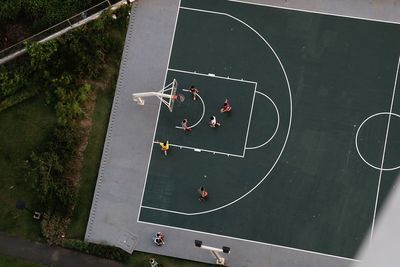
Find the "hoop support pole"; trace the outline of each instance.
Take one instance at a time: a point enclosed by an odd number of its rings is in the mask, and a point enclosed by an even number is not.
[[[131,95],[135,98],[146,97],[151,96],[155,96],[161,98],[159,97],[166,98],[173,98],[174,96],[169,95],[171,94],[166,94],[158,92],[145,92],[141,93],[134,93]]]

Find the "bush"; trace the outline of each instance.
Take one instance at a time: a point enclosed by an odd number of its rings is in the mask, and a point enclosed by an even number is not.
[[[69,125],[76,119],[80,118],[84,114],[81,105],[87,100],[87,96],[91,89],[90,85],[84,83],[84,85],[75,89],[59,87],[54,91],[57,101],[55,108],[57,116],[58,124],[64,126]]]
[[[33,90],[29,91],[23,91],[17,94],[15,94],[5,99],[1,102],[0,103],[0,112],[6,109],[22,102],[36,95],[37,95],[38,91],[36,90]]]
[[[64,248],[71,249],[86,253],[88,254],[89,252],[89,243],[81,241],[82,240],[69,239],[65,240],[64,240],[62,244]]]
[[[42,43],[27,43],[26,46],[27,53],[29,54],[30,58],[31,67],[36,70],[37,69],[46,69],[50,66],[48,64],[52,57],[56,52],[58,48],[58,44],[56,40],[52,40]]]
[[[14,20],[17,16],[21,9],[21,4],[22,0],[3,0],[1,4],[0,13],[0,24],[5,24],[10,21]]]
[[[115,247],[97,244],[84,242],[84,241],[72,239],[67,239],[69,240],[64,240],[63,245],[66,248],[80,251],[89,254],[105,258],[122,262],[127,262],[130,256],[130,254],[126,252],[119,248]]]
[[[71,208],[76,202],[76,190],[74,186],[65,176],[64,157],[72,157],[69,155],[57,154],[57,151],[54,151],[51,142],[48,151],[41,153],[32,153],[27,168],[27,176],[37,194],[38,198],[49,213],[50,214],[61,214],[68,217],[72,211]],[[65,150],[60,151],[64,152]]]
[[[43,218],[41,222],[41,227],[43,236],[45,237],[48,243],[52,245],[54,244],[61,245],[69,224],[70,223],[70,219],[61,216],[44,214]]]
[[[0,101],[8,96],[10,96],[14,94],[18,91],[24,86],[25,82],[26,81],[25,76],[21,68],[18,68],[12,71],[10,71],[3,66],[0,66]]]
[[[8,23],[16,23],[24,19],[28,21],[33,21],[33,24],[29,25],[35,31],[41,30],[44,28],[60,22],[76,14],[93,5],[102,1],[103,0],[65,0],[61,1],[55,0],[2,0],[0,11],[0,25],[5,25]]]

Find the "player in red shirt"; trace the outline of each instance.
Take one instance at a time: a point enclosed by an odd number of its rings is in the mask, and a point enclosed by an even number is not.
[[[196,96],[198,95],[199,91],[194,85],[192,85],[189,90],[190,90],[191,93],[193,97],[193,100],[196,100]]]
[[[228,100],[227,98],[223,104],[222,108],[220,110],[221,114],[222,113],[230,112],[232,108],[232,107],[229,101]]]

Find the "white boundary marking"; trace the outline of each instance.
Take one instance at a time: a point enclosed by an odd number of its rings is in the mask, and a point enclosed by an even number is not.
[[[254,105],[255,97],[257,90],[257,84],[255,85],[255,89],[254,91],[252,100],[251,109],[249,117],[247,130],[245,140],[244,150],[243,155],[245,155],[247,146],[248,136],[250,128],[252,116]]]
[[[167,69],[170,71],[171,71],[183,73],[188,74],[190,74],[202,76],[215,78],[229,80],[248,83],[255,84],[257,84],[257,82],[247,80],[243,79],[238,79],[236,78],[219,76],[214,74],[213,75],[207,74],[196,72],[194,70],[194,72],[177,69],[171,68]],[[187,9],[188,8],[180,7],[183,9]]]
[[[244,25],[252,31],[258,36],[260,37],[273,53],[278,61],[279,64],[283,72],[288,87],[290,106],[290,112],[288,128],[287,134],[282,148],[276,160],[270,169],[267,173],[254,187],[244,194],[236,199],[223,205],[213,209],[200,212],[186,213],[165,209],[152,208],[147,206],[145,208],[150,209],[155,209],[161,211],[180,214],[189,216],[210,213],[227,207],[239,201],[248,195],[258,187],[269,175],[272,171],[279,160],[282,154],[287,142],[289,135],[291,126],[292,118],[292,100],[290,84],[285,70],[281,61],[275,51],[262,35],[249,25],[237,18],[233,16],[226,13],[217,12],[206,10],[196,9],[184,7],[180,7],[180,9],[190,10],[193,11],[213,14],[226,16],[234,20],[235,20]],[[141,202],[141,207],[144,207]],[[254,101],[254,95],[253,98]]]
[[[243,147],[243,151],[242,155],[232,154],[227,153],[223,152],[219,152],[205,149],[201,149],[197,148],[195,150],[197,153],[199,149],[200,150],[216,154],[220,154],[230,156],[234,156],[244,158],[246,150],[248,136],[250,127],[252,114],[253,110],[255,97],[255,93],[257,92],[257,82],[242,79],[238,79],[229,77],[218,76],[214,74],[206,74],[197,72],[193,72],[182,70],[170,68],[168,70],[170,71],[183,73],[187,74],[203,76],[205,77],[222,79],[229,80],[237,82],[241,82],[253,84],[254,86],[253,91],[254,89],[252,101],[247,128],[244,145]],[[203,113],[200,119],[193,125],[187,128],[192,128],[196,126],[200,123],[204,116],[205,112],[205,104],[203,100],[199,94],[197,94],[201,100],[203,104]],[[193,149],[195,148],[185,146],[178,145],[174,145],[176,147]],[[175,128],[180,129],[184,129],[180,126],[175,126]],[[186,89],[182,89],[183,91],[190,92],[190,90]]]
[[[257,149],[267,144],[273,139],[277,132],[279,127],[280,121],[280,116],[279,111],[275,103],[270,97],[263,93],[258,91],[255,92],[267,98],[273,105],[277,114],[277,124],[274,132],[272,136],[265,142],[264,143],[257,146],[251,147],[246,147],[246,151],[248,149]]]
[[[199,94],[196,93],[196,94],[199,98],[202,104],[203,108],[202,114],[200,118],[196,123],[191,126],[187,127],[189,128],[193,128],[199,124],[202,120],[204,118],[205,112],[206,109],[205,104],[202,98]],[[175,128],[180,129],[184,129],[180,126],[175,126]],[[189,92],[191,91],[187,89],[183,89],[184,90],[182,91]]]
[[[247,242],[262,245],[268,245],[274,247],[291,250],[301,252],[329,257],[356,262],[360,262],[360,260],[349,258],[339,256],[312,251],[300,249],[292,247],[283,246],[270,243],[265,243],[258,241],[251,240],[240,238],[228,236],[217,234],[206,232],[195,230],[183,228],[172,226],[160,224],[141,221],[139,219],[138,223],[146,224],[155,226],[159,227],[163,227],[195,233],[208,235],[218,237],[230,239]]]
[[[398,117],[400,118],[400,115],[395,113],[385,112],[379,112],[381,113],[377,113],[370,116],[363,121],[358,128],[355,137],[355,144],[357,152],[361,159],[369,166],[379,171],[392,171],[400,168],[400,165],[396,167],[388,168],[383,168],[383,166],[380,168],[368,162],[362,155],[362,154],[359,149],[358,144],[358,138],[359,132],[360,130],[367,121],[374,117],[382,115],[386,115]]]
[[[240,155],[227,153],[218,151],[216,151],[205,149],[193,147],[181,145],[169,143],[170,146],[172,147],[176,147],[182,149],[186,149],[193,150],[196,152],[206,152],[214,154],[224,155],[230,157],[235,157],[244,158],[244,155]],[[154,143],[158,144],[161,142],[155,141],[154,142]]]
[[[391,117],[395,95],[396,88],[397,84],[399,70],[400,62],[400,56],[399,56],[395,78],[394,86],[393,91],[390,108],[388,121],[386,129],[386,134],[384,144],[382,159],[381,164],[381,169],[380,171],[378,184],[376,196],[375,205],[372,224],[371,228],[370,243],[371,243],[374,231],[376,216],[378,202],[380,189],[381,180],[383,171],[383,167],[384,163],[388,136],[389,132]]]
[[[145,179],[142,191],[140,203],[140,207],[142,205],[145,189],[147,182],[148,173],[151,160],[154,143],[152,141],[149,157],[146,173]],[[175,36],[176,28],[180,10],[181,2],[181,0],[179,0],[178,8],[176,16],[173,34],[168,57],[168,65],[166,66],[169,66],[172,50],[173,45]],[[154,141],[155,137],[157,129],[159,117],[162,104],[161,105],[161,101],[159,104],[158,112],[155,125],[153,136]],[[165,72],[163,85],[164,84],[165,84],[168,72],[168,67]],[[139,211],[137,217],[137,221],[139,221],[141,210],[139,206]]]
[[[331,13],[319,11],[315,11],[302,9],[286,7],[268,4],[256,3],[239,0],[226,0],[230,2],[234,2],[251,5],[262,6],[270,7],[280,9],[289,10],[315,14],[325,15],[339,17],[348,18],[352,19],[369,21],[386,23],[391,24],[400,24],[400,22],[395,21],[391,21],[362,17],[346,15],[337,14],[335,13]]]

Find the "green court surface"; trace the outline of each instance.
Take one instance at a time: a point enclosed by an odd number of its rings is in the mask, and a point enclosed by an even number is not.
[[[157,224],[188,230],[352,258],[373,224],[381,206],[394,183],[400,167],[400,101],[398,81],[400,48],[400,25],[291,10],[219,0],[182,0],[177,23],[165,85],[177,78],[179,93],[187,97],[183,103],[175,103],[173,113],[161,105],[138,221],[145,223]],[[156,142],[167,140],[172,144],[168,156],[164,156]],[[230,114],[220,114],[219,109],[226,98],[230,100],[233,108]],[[197,189],[205,185],[210,197],[205,202],[199,202]],[[194,101],[186,90],[192,85],[198,86],[200,98]],[[208,120],[214,114],[223,125],[216,129],[208,127]],[[192,133],[178,128],[185,117],[193,127]]]

